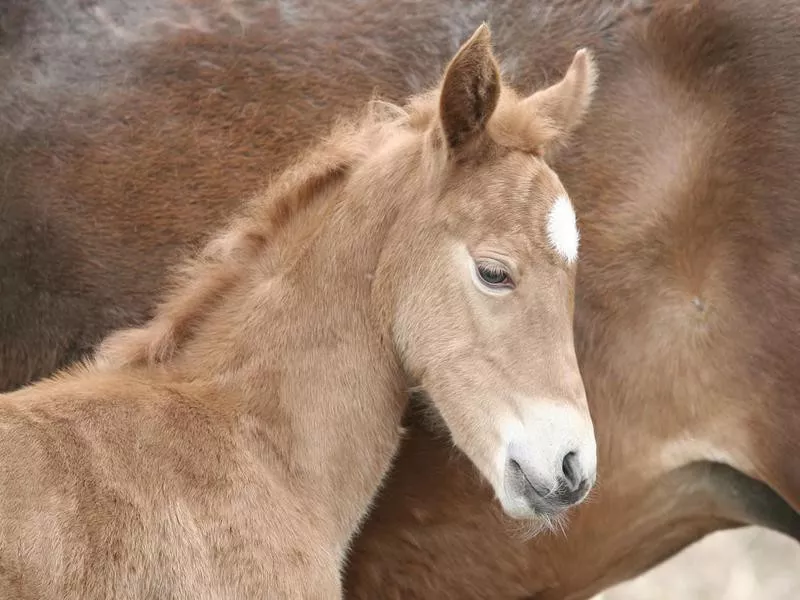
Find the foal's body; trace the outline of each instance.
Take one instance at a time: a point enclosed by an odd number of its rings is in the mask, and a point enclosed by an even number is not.
[[[0,385],[11,389],[82,355],[110,329],[149,317],[168,264],[240,200],[259,189],[265,170],[279,169],[342,107],[354,107],[376,89],[395,99],[427,81],[430,65],[446,58],[464,32],[489,15],[507,68],[524,82],[535,84],[562,73],[574,48],[587,44],[599,55],[602,85],[587,124],[576,134],[575,149],[555,161],[578,207],[586,257],[577,275],[576,338],[600,444],[601,480],[592,500],[572,514],[567,535],[544,535],[521,541],[488,505],[489,490],[476,490],[470,465],[415,418],[387,487],[357,544],[349,570],[352,595],[363,598],[586,598],[604,587],[641,572],[712,530],[744,523],[763,524],[800,539],[797,399],[800,281],[797,277],[800,147],[798,8],[794,1],[739,0],[428,2],[176,2],[12,3],[4,26],[2,76],[0,266]]]

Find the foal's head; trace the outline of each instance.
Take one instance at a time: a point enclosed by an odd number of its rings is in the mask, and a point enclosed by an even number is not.
[[[272,263],[282,264],[282,255],[269,247],[276,239],[306,248],[306,237],[279,230],[282,222],[304,215],[313,198],[328,198],[325,222],[334,236],[351,226],[365,235],[375,231],[372,239],[336,239],[343,254],[326,254],[322,262],[333,283],[343,280],[353,252],[375,272],[351,285],[369,286],[376,316],[412,383],[425,389],[458,445],[490,481],[506,512],[518,518],[553,514],[583,499],[595,480],[596,444],[573,345],[573,294],[579,238],[572,206],[559,179],[541,158],[546,150],[560,141],[579,123],[590,102],[595,73],[589,54],[579,51],[563,81],[523,99],[502,83],[490,45],[488,29],[482,26],[454,57],[436,91],[413,99],[408,107],[368,112],[365,122],[341,130],[250,206],[253,211],[207,247],[204,255],[189,264],[183,277],[148,326],[112,335],[101,347],[99,366],[166,362],[190,336],[199,321],[245,271],[245,263],[263,264],[257,253],[270,254]],[[368,261],[368,244],[377,250],[377,265]],[[252,318],[241,337],[252,339]],[[376,230],[367,215],[381,214]],[[332,201],[352,197],[353,203]]]
[[[434,94],[416,100],[416,114],[429,150],[419,167],[429,200],[415,203],[386,241],[384,259],[376,276],[379,284],[390,288],[393,339],[412,382],[422,387],[450,430],[455,444],[466,453],[492,485],[507,514],[517,518],[554,514],[584,499],[595,480],[596,460],[595,438],[573,344],[573,296],[579,236],[571,202],[557,175],[546,165],[542,154],[577,126],[589,104],[596,75],[589,53],[579,50],[563,80],[526,98],[519,97],[502,83],[491,49],[488,29],[482,25],[452,60]]]

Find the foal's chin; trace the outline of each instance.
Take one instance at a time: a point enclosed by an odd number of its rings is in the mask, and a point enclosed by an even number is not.
[[[504,494],[499,494],[498,500],[506,516],[512,519],[522,521],[538,521],[549,522],[563,518],[574,505],[556,505],[544,503],[538,503],[532,502],[528,496],[523,494],[514,495]]]
[[[552,532],[565,533],[571,507],[576,505],[564,506],[550,506],[546,505],[540,506],[532,505],[528,499],[524,496],[501,494],[498,499],[504,514],[510,521],[515,531],[525,539],[529,538],[544,532]]]

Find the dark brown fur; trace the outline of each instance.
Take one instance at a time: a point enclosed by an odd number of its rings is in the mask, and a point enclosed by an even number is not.
[[[2,39],[0,153],[0,387],[14,388],[84,353],[112,328],[141,321],[150,314],[168,264],[253,191],[343,108],[357,106],[376,89],[393,100],[432,81],[405,77],[417,65],[421,77],[446,60],[467,32],[488,16],[499,52],[523,88],[554,80],[566,68],[576,47],[587,45],[595,52],[602,75],[589,120],[555,164],[577,207],[583,231],[575,319],[579,356],[598,436],[600,477],[594,499],[574,512],[566,537],[546,534],[525,542],[511,532],[464,459],[418,425],[353,555],[348,584],[352,597],[500,598],[577,599],[643,571],[709,531],[748,522],[764,523],[800,539],[799,372],[795,365],[800,337],[800,200],[796,181],[800,166],[800,9],[795,2],[747,0],[494,2],[489,16],[481,2],[297,2],[252,8],[249,3],[197,5],[199,12],[168,15],[192,27],[157,26],[148,41],[112,45],[89,16],[93,2],[65,2],[59,10],[73,20],[47,12],[46,3],[5,4]],[[86,45],[52,34],[70,27],[96,32]],[[121,19],[121,0],[106,11],[122,30],[138,19]],[[707,463],[723,461],[743,474],[733,479]],[[141,2],[127,13],[144,15],[155,2]],[[234,6],[252,21],[244,26],[225,6]]]

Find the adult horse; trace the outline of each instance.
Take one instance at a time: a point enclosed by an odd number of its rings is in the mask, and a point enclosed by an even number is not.
[[[491,597],[582,598],[653,565],[711,531],[750,522],[800,537],[800,473],[797,348],[800,337],[800,243],[797,228],[800,200],[794,180],[800,165],[800,49],[796,29],[800,7],[787,0],[772,2],[767,12],[758,0],[415,2],[215,2],[76,0],[64,3],[8,3],[4,11],[0,164],[3,177],[0,245],[0,356],[4,388],[23,384],[86,352],[110,328],[142,321],[150,312],[172,255],[199,239],[240,198],[248,195],[341,108],[356,106],[376,90],[394,100],[430,82],[412,75],[444,62],[481,19],[488,18],[505,67],[521,85],[533,87],[562,75],[576,47],[591,46],[601,68],[599,91],[584,127],[554,163],[576,205],[583,231],[574,322],[579,359],[598,436],[599,480],[594,498],[572,514],[568,536],[543,535],[523,542],[491,508],[469,465],[412,413],[410,434],[392,476],[352,555],[348,585],[352,597]]]

